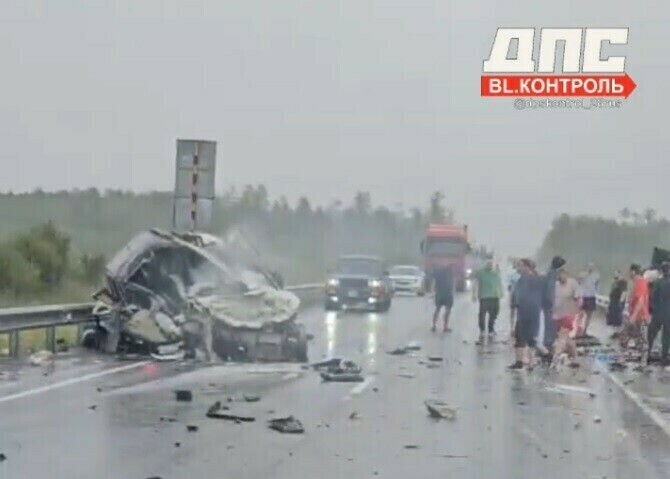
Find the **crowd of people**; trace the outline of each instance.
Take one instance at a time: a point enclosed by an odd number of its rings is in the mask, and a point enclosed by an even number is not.
[[[496,323],[505,289],[508,293],[510,330],[515,350],[515,361],[508,367],[513,370],[534,369],[537,356],[554,368],[567,361],[571,367],[577,367],[577,340],[590,337],[588,333],[597,302],[601,278],[594,264],[589,264],[585,273],[574,276],[570,273],[564,258],[555,255],[546,273],[538,272],[535,262],[528,258],[517,261],[505,288],[499,269],[490,258],[484,267],[475,273],[472,284],[472,299],[479,304],[478,321],[479,331],[478,344],[496,338]],[[646,363],[658,335],[662,332],[660,364],[670,366],[670,262],[664,262],[657,269],[649,268],[645,270],[638,264],[629,265],[627,281],[620,271],[615,272],[609,295],[606,323],[612,330],[612,339],[618,340],[620,352],[624,356],[629,350],[638,352],[641,361]],[[453,277],[447,269],[434,273],[436,309],[432,320],[434,332],[441,308],[445,307],[444,330],[450,331],[448,325],[449,315],[453,302]],[[539,338],[542,321],[544,325],[544,334]]]

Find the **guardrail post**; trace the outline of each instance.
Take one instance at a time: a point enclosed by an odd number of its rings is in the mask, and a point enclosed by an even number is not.
[[[20,348],[20,330],[14,330],[9,333],[9,353],[10,357],[17,359],[19,358]]]
[[[46,327],[46,345],[45,349],[51,352],[56,353],[56,326]]]

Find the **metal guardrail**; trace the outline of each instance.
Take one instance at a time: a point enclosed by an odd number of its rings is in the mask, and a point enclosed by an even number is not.
[[[0,335],[9,334],[9,355],[16,358],[20,350],[20,332],[35,329],[46,329],[46,349],[56,352],[56,328],[65,326],[78,325],[78,337],[81,337],[82,326],[93,321],[93,309],[96,302],[83,303],[0,309]],[[323,291],[323,283],[287,286],[283,289],[294,292],[306,305],[317,299],[316,293]]]

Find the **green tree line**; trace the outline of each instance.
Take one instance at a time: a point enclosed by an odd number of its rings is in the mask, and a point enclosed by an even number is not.
[[[625,273],[631,263],[635,262],[645,266],[649,265],[654,247],[670,248],[670,221],[657,215],[654,209],[636,212],[624,207],[617,218],[607,218],[591,216],[572,216],[565,214],[555,218],[538,252],[538,260],[546,265],[554,254],[560,254],[565,257],[571,270],[576,273],[584,270],[589,262],[593,262],[599,269],[603,277],[604,284],[609,285],[614,271],[618,269]]]
[[[50,193],[39,190],[22,194],[0,193],[0,296],[24,304],[27,298],[50,298],[49,294],[77,285],[76,293],[63,292],[63,301],[86,299],[103,274],[105,261],[138,232],[154,227],[171,229],[173,196],[170,192],[137,193],[114,190],[99,191],[93,188],[85,190],[63,191]],[[390,263],[418,263],[420,259],[419,245],[429,222],[455,222],[455,213],[445,206],[445,195],[440,192],[432,193],[423,209],[401,210],[374,204],[369,193],[360,191],[349,201],[337,201],[325,206],[314,206],[306,196],[291,205],[285,197],[272,199],[264,185],[248,185],[240,189],[232,188],[216,200],[211,233],[224,235],[234,227],[241,227],[266,262],[284,275],[287,284],[320,281],[339,255],[353,253],[378,255]]]

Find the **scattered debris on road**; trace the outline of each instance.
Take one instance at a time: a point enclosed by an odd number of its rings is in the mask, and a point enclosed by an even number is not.
[[[418,351],[422,348],[420,344],[416,342],[409,342],[405,347],[406,350],[409,351]]]
[[[321,376],[324,382],[362,382],[364,379],[362,375],[362,368],[352,361],[338,359],[337,362],[331,360],[323,363],[319,368],[322,371]]]
[[[193,400],[193,396],[192,391],[188,390],[178,390],[176,391],[175,392],[176,400],[179,402],[190,402]]]
[[[329,373],[325,372],[320,374],[324,382],[361,382],[365,380],[360,374],[356,373]]]
[[[620,362],[612,362],[609,367],[610,371],[615,372],[619,372],[624,371],[628,368],[627,367],[626,365]]]
[[[221,412],[229,409],[227,407],[223,407],[220,401],[216,401],[208,410],[205,416],[212,419],[220,419],[233,421],[237,423],[244,422],[255,422],[255,417],[251,416],[247,416],[236,414],[227,413]]]
[[[443,361],[443,357],[441,356],[428,356],[428,360],[430,361],[437,362],[441,362]]]
[[[349,419],[352,420],[356,420],[360,419],[360,416],[358,412],[354,411],[349,415]]]
[[[412,379],[415,378],[416,375],[413,373],[402,373],[397,376],[408,379]]]
[[[47,365],[53,363],[54,359],[54,355],[51,351],[43,350],[34,353],[30,356],[29,360],[31,365],[36,366],[40,366]]]
[[[7,456],[3,453],[0,453],[0,463],[3,462],[7,460]]]
[[[397,348],[393,350],[388,352],[388,354],[393,355],[403,355],[407,354],[408,350],[405,348]]]
[[[419,446],[414,444],[408,444],[404,446],[404,449],[419,449]]]
[[[432,400],[428,400],[424,402],[430,416],[437,419],[443,419],[454,420],[456,417],[456,409],[449,406],[446,402]]]
[[[174,446],[176,447],[174,448],[178,448],[181,447],[181,443],[179,442],[175,442]]]
[[[466,455],[456,455],[448,454],[444,454],[442,455],[437,456],[439,457],[449,459],[464,459],[470,457]]]
[[[187,431],[190,432],[197,432],[199,429],[199,427],[194,425],[187,425]]]
[[[94,411],[97,409],[97,405],[92,405],[87,409]]]
[[[164,417],[162,416],[158,419],[160,419],[160,422],[166,422],[173,423],[177,422],[177,419],[172,417]]]
[[[292,416],[288,416],[288,417],[272,419],[268,421],[268,426],[269,428],[282,433],[297,434],[304,433],[304,428],[301,422]]]
[[[595,417],[593,419],[594,423],[598,424],[602,422],[602,419],[598,416],[593,416]]]

